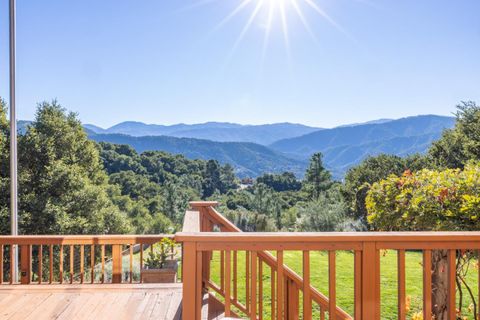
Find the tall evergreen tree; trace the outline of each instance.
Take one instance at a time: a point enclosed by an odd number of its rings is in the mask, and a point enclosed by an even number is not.
[[[208,160],[206,164],[204,176],[204,180],[202,184],[203,194],[203,198],[207,198],[213,195],[216,191],[220,191],[221,187],[221,181],[220,166],[217,160]]]
[[[312,155],[309,166],[307,169],[303,186],[304,190],[308,194],[309,198],[313,200],[317,200],[322,192],[326,191],[331,187],[333,183],[332,179],[331,174],[324,166],[323,161],[323,155],[319,152]]]

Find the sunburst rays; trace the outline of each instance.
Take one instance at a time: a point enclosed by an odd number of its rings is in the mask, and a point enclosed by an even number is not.
[[[234,43],[231,54],[233,54],[240,44],[261,10],[266,10],[266,24],[263,38],[262,55],[262,61],[266,56],[270,35],[272,31],[274,18],[277,20],[282,33],[288,59],[290,59],[290,49],[289,13],[294,12],[306,31],[315,43],[320,44],[305,15],[304,10],[309,9],[311,10],[339,31],[350,38],[350,35],[314,0],[243,0],[217,25],[216,29],[220,28],[226,24],[234,17],[247,8],[253,7],[244,27]],[[250,4],[257,2],[254,6]]]
[[[281,31],[288,59],[290,59],[290,36],[289,25],[291,21],[290,12],[294,12],[297,18],[301,23],[308,34],[318,46],[319,42],[306,16],[305,11],[310,10],[344,35],[351,39],[353,39],[344,28],[338,23],[318,4],[317,0],[235,0],[239,3],[215,26],[213,31],[219,30],[230,22],[234,18],[239,15],[244,11],[251,10],[244,25],[239,34],[236,38],[228,58],[228,61],[235,52],[261,12],[265,10],[266,21],[264,31],[261,55],[263,61],[266,56],[273,27],[275,21]],[[201,6],[210,5],[213,3],[221,3],[221,0],[199,0],[198,2],[190,6],[190,8]],[[368,1],[366,0],[356,0],[359,1]]]

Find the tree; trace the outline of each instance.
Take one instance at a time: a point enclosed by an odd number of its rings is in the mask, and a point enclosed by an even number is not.
[[[345,181],[342,187],[342,193],[349,208],[354,214],[355,218],[366,220],[367,214],[367,210],[365,204],[365,200],[368,192],[372,184],[386,178],[392,174],[399,175],[408,170],[414,171],[424,168],[428,165],[425,157],[417,154],[404,158],[395,155],[379,154],[381,155],[367,157],[358,165],[349,169],[345,176]]]
[[[84,234],[123,233],[131,231],[128,220],[111,201],[107,192],[108,184],[107,176],[103,170],[98,151],[94,143],[88,139],[76,115],[72,113],[69,114],[54,100],[52,103],[43,103],[39,105],[34,121],[28,127],[24,135],[19,136],[19,228],[21,233],[34,234]],[[8,207],[7,198],[3,198],[0,207],[4,208]],[[8,221],[2,216],[1,225],[8,225]]]
[[[453,129],[445,130],[440,139],[433,143],[429,150],[430,161],[440,168],[462,168],[470,160],[480,160],[480,107],[474,101],[466,101],[457,106],[456,119],[456,124]]]
[[[220,180],[221,182],[219,191],[223,194],[229,191],[230,190],[238,188],[238,186],[235,175],[233,166],[229,164],[227,164],[220,168]]]
[[[10,230],[9,201],[10,197],[9,180],[9,136],[10,136],[6,110],[6,104],[4,100],[0,98],[0,234],[8,234]]]
[[[257,178],[256,181],[258,183],[262,183],[268,186],[274,190],[278,192],[289,191],[296,191],[300,190],[302,186],[301,182],[296,179],[294,173],[288,172],[284,172],[281,174],[271,174],[267,173]]]
[[[303,186],[310,199],[314,200],[318,199],[321,193],[329,189],[333,183],[330,171],[326,170],[323,164],[323,155],[320,153],[316,153],[311,156],[309,167],[307,169]]]
[[[164,203],[163,210],[170,219],[174,222],[179,224],[182,223],[183,217],[185,212],[188,207],[188,194],[185,193],[184,190],[174,183],[173,182],[169,182],[164,185],[163,189]]]
[[[399,230],[424,231],[428,230],[439,231],[457,231],[480,230],[480,163],[469,163],[462,169],[448,169],[440,171],[424,169],[414,173],[407,171],[401,176],[392,175],[381,181],[373,184],[367,196],[368,221],[378,230],[385,230],[390,231]],[[436,319],[447,319],[447,298],[445,294],[448,284],[447,273],[443,271],[447,266],[447,250],[432,250],[432,281],[433,285],[432,294],[432,309]],[[457,269],[457,280],[461,281],[461,269]],[[474,309],[476,315],[477,304],[474,302]],[[459,255],[459,262],[463,259],[463,255]],[[458,309],[462,310],[461,302]],[[473,295],[471,301],[476,301]]]
[[[314,201],[299,203],[293,208],[297,211],[297,228],[302,231],[316,231],[314,232],[328,231],[361,230],[362,228],[361,224],[351,219],[348,215],[348,207],[344,201],[339,189],[339,185],[335,185],[326,192],[322,192],[318,198]]]
[[[253,196],[251,204],[252,210],[258,213],[274,219],[277,228],[280,229],[282,228],[281,217],[281,207],[280,200],[272,189],[267,186],[263,184],[256,184],[253,189]]]
[[[215,191],[221,189],[220,166],[217,160],[208,160],[206,164],[204,175],[204,180],[202,185],[203,193],[203,198],[207,198],[213,195]]]

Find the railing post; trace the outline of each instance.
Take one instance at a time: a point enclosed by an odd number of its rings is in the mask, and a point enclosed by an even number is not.
[[[198,211],[199,213],[200,232],[213,232],[213,225],[208,218],[208,212],[209,208],[217,206],[219,202],[213,201],[193,201],[189,203],[192,210]],[[213,255],[209,252],[204,252],[202,256],[202,264],[203,276],[206,280],[210,280],[210,262]]]
[[[377,250],[375,242],[363,242],[362,259],[362,271],[361,269],[362,279],[361,283],[362,289],[362,320],[380,320],[380,258],[379,251]]]
[[[184,264],[189,267],[183,268],[182,282],[183,280],[182,318],[196,320],[200,319],[200,314],[198,313],[198,309],[201,309],[201,305],[197,306],[202,302],[196,297],[201,295],[201,288],[197,288],[197,263],[196,242],[183,242],[183,252],[184,256],[183,258]],[[200,289],[200,293],[196,292]]]
[[[112,245],[112,283],[121,283],[122,281],[122,255],[121,250],[122,252],[122,246],[120,245]]]
[[[31,280],[31,246],[29,245],[21,245],[20,248],[21,252],[20,253],[21,255],[20,264],[21,284],[30,284]]]

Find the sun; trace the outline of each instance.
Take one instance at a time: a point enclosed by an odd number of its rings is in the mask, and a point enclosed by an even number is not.
[[[263,45],[262,57],[265,57],[274,21],[279,24],[282,32],[286,50],[289,55],[290,50],[289,29],[289,23],[287,18],[291,12],[295,13],[306,31],[317,44],[317,39],[304,13],[305,10],[311,10],[338,30],[345,33],[341,26],[334,21],[321,7],[315,0],[238,0],[238,5],[229,13],[225,17],[217,26],[215,29],[220,29],[241,12],[250,10],[247,20],[236,40],[232,49],[232,54],[240,44],[254,22],[258,19],[259,15],[263,12],[266,17]]]

